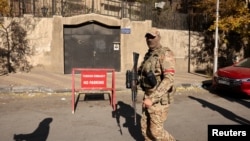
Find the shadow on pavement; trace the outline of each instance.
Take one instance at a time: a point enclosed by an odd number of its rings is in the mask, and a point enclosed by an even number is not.
[[[51,118],[45,118],[44,120],[40,122],[39,126],[31,133],[25,134],[14,134],[13,140],[14,139],[16,141],[46,141],[49,134],[50,127],[50,123],[54,120]]]
[[[108,94],[109,102],[111,102],[111,98],[109,93],[105,93],[99,92],[101,93],[78,93],[77,97],[75,101],[75,107],[74,105],[75,109],[73,110],[76,110],[78,103],[78,102],[85,101],[93,101],[102,100],[106,100],[104,95],[106,94],[107,96]],[[81,95],[84,95],[84,98],[82,99],[80,99]]]
[[[213,88],[212,84],[212,80],[210,81],[205,81],[201,83],[203,83],[202,88],[203,88],[210,92],[210,93],[223,98],[229,100],[227,101],[236,102],[248,108],[250,108],[250,102],[246,100],[249,100],[250,98],[250,96],[247,95],[242,93],[238,93],[229,89],[227,91],[226,89],[222,90],[217,89]]]
[[[210,90],[212,85],[212,80],[204,80],[206,81],[202,81],[202,86],[201,87],[207,90]]]
[[[250,102],[249,102],[245,100],[250,99],[250,96],[249,96],[245,94],[234,92],[229,89],[230,90],[222,90],[214,89],[212,85],[212,80],[207,80],[202,82],[202,88],[208,91],[212,94],[216,95],[228,100],[229,101],[236,102],[243,105],[244,106],[248,108],[250,108]]]
[[[216,91],[212,89],[211,89],[210,93],[213,94],[214,94],[228,100],[228,101],[235,102],[236,102],[248,108],[250,108],[250,102],[248,101],[246,101],[250,99],[250,96],[249,96],[239,93],[224,91],[218,91],[218,90]]]
[[[134,119],[134,109],[129,105],[121,101],[118,101],[117,103],[117,107],[115,112],[113,113],[113,117],[115,117],[117,122],[117,124],[119,128],[121,135],[123,134],[122,129],[122,127],[128,128],[128,130],[131,136],[137,141],[143,141],[144,139],[141,132],[140,123],[141,116],[138,114],[136,114],[136,120],[137,124],[135,126]],[[121,125],[123,126],[121,127],[120,119],[122,116],[125,120],[125,123]]]
[[[242,117],[241,117],[226,109],[211,103],[205,100],[191,96],[188,96],[189,98],[197,101],[197,102],[201,102],[199,103],[203,106],[202,107],[206,108],[206,107],[211,109],[211,110],[215,111],[219,113],[226,118],[231,120],[240,124],[250,124],[250,121]]]

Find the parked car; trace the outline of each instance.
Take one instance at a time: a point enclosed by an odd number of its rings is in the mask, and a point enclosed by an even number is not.
[[[239,93],[244,94],[250,96],[250,57],[248,57],[230,66],[218,69],[218,71],[214,74],[213,79],[213,83],[212,87],[216,89],[214,90],[226,90],[233,93]]]

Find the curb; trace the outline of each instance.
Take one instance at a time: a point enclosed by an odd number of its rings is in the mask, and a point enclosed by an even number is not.
[[[17,93],[15,94],[22,93],[65,93],[72,92],[72,89],[66,88],[50,88],[42,86],[0,86],[0,93]],[[211,84],[207,83],[209,84],[195,83],[194,84],[188,83],[182,83],[180,84],[176,84],[176,90],[189,90],[195,88],[201,89],[206,88]],[[116,91],[120,91],[129,90],[123,87],[118,87],[117,86]]]

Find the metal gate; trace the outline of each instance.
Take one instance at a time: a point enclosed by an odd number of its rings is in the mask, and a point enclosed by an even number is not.
[[[107,26],[97,22],[93,21],[94,22],[89,22],[78,25],[64,25],[64,73],[70,75],[72,68],[111,68],[117,70],[115,71],[120,71],[120,27]]]

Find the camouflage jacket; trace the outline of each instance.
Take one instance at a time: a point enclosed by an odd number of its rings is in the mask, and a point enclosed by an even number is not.
[[[158,48],[154,50],[150,50],[145,54],[144,59],[139,68],[138,69],[138,73],[140,80],[140,85],[145,92],[146,96],[147,96],[155,103],[161,102],[162,98],[167,94],[171,93],[174,83],[175,66],[175,62],[174,53],[167,47],[158,47]],[[157,84],[153,87],[151,86],[147,77],[147,74],[152,71],[157,81]],[[169,103],[169,98],[168,101]]]

